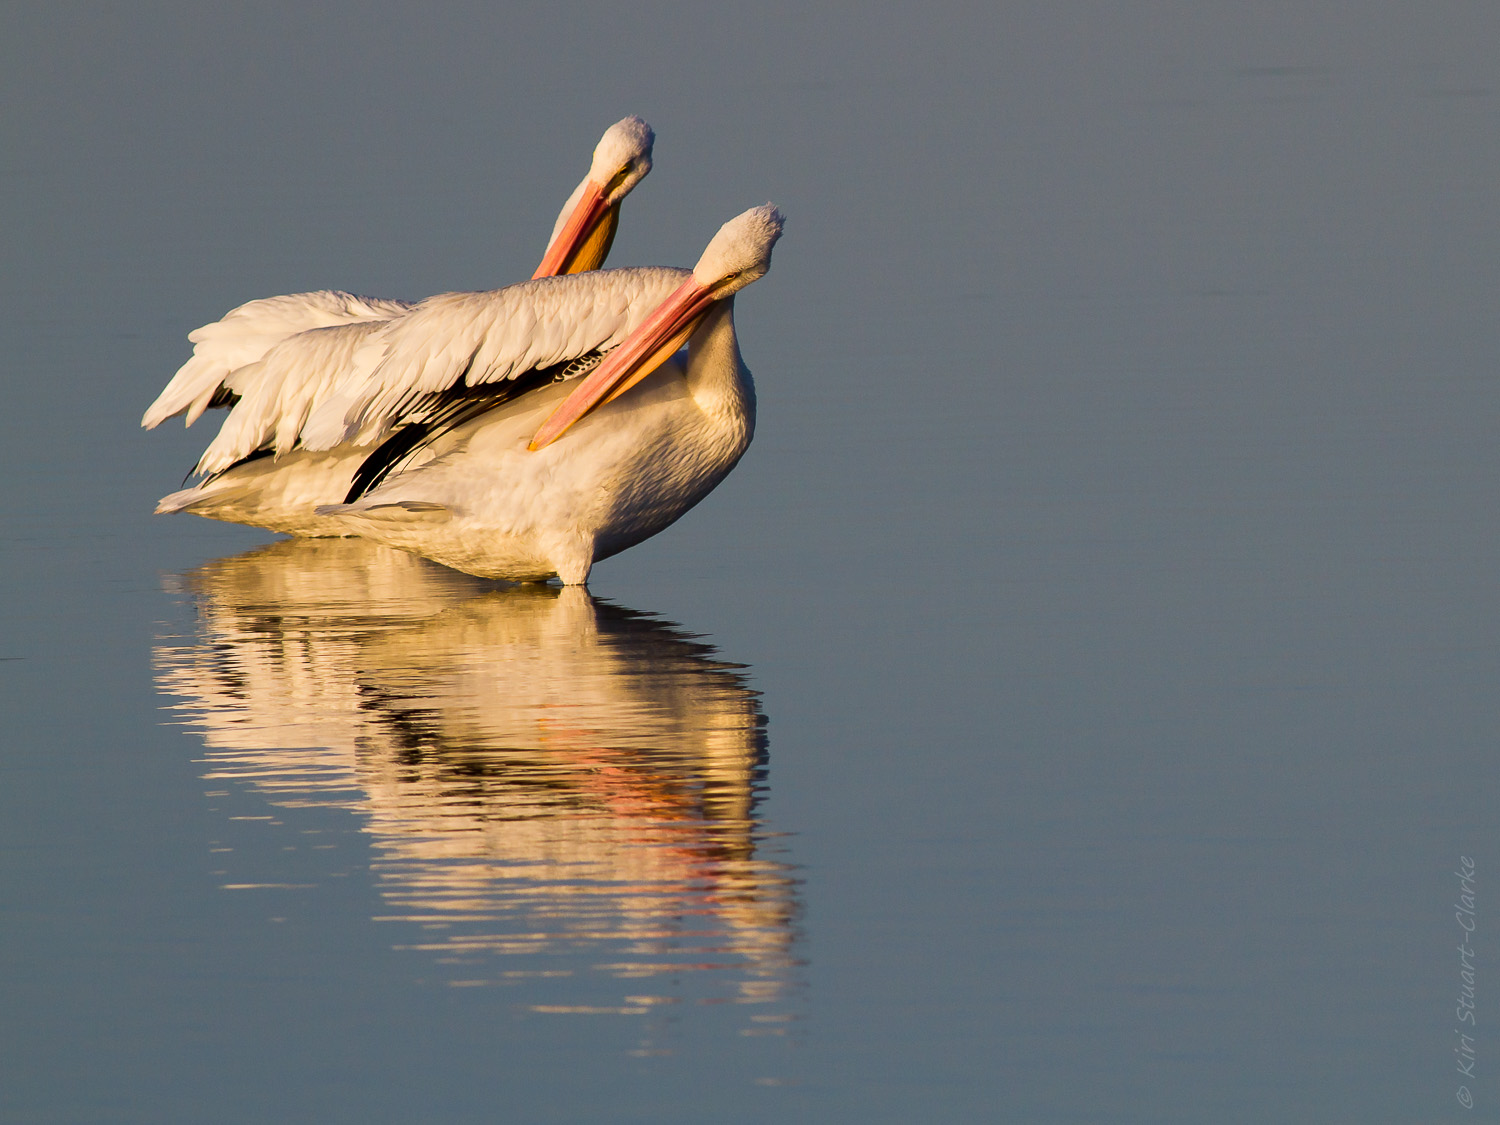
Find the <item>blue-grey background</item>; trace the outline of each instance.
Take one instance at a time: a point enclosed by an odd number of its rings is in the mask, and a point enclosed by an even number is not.
[[[544,1120],[1497,1120],[1492,872],[1499,870],[1496,506],[1500,265],[1500,8],[1317,1],[1309,4],[635,5],[11,5],[0,15],[0,581],[0,1117],[18,1122]],[[631,1017],[538,1017],[546,993],[447,988],[384,926],[354,817],[325,816],[353,858],[346,877],[282,897],[226,894],[209,850],[232,816],[265,812],[252,790],[206,799],[199,737],[174,722],[152,679],[155,638],[191,631],[191,609],[161,579],[267,540],[252,530],[150,516],[212,432],[136,429],[140,413],[187,354],[186,331],[253,297],[327,286],[409,298],[524,279],[600,131],[628,112],[657,128],[656,170],[627,204],[611,264],[689,264],[723,219],[771,198],[790,215],[771,273],[738,301],[738,326],[762,399],[757,442],[731,478],[679,527],[595,570],[594,593],[701,633],[749,674],[770,724],[762,820],[798,876],[796,1019],[788,1036],[752,1039],[714,1009],[682,1010],[662,1052],[640,1053]],[[1477,860],[1480,1030],[1473,1112],[1455,1101],[1456,862]],[[279,839],[239,841],[274,869]]]

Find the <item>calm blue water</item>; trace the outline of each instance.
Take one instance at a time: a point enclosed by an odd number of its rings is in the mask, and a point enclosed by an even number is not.
[[[1497,528],[1500,15],[1479,6],[1236,8],[1137,3],[958,11],[580,5],[524,16],[482,8],[47,6],[0,19],[0,342],[7,404],[0,418],[0,1119],[19,1122],[1500,1120],[1490,872],[1500,870]],[[197,519],[151,517],[213,432],[135,429],[140,413],[188,353],[185,333],[251,297],[330,286],[408,298],[525,278],[599,131],[628,112],[657,127],[656,170],[626,206],[613,264],[689,264],[722,220],[769,197],[791,216],[771,273],[737,302],[742,346],[760,387],[760,433],[741,467],[681,525],[596,569],[590,592],[508,590],[354,543],[303,544]],[[1475,1076],[1455,1073],[1461,940],[1476,962]],[[1461,855],[1476,865],[1474,933],[1455,918]]]

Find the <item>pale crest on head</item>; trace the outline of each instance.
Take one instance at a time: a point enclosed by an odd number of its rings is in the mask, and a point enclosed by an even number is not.
[[[629,116],[616,123],[607,130],[596,147],[588,178],[602,187],[610,186],[621,169],[629,167],[629,171],[610,192],[608,198],[611,203],[621,200],[651,170],[654,133],[648,123],[638,116]]]
[[[782,233],[785,216],[772,204],[768,203],[747,211],[724,224],[708,245],[694,268],[694,278],[701,286],[716,287],[717,295],[726,296],[737,291],[765,274],[769,268],[772,248]]]

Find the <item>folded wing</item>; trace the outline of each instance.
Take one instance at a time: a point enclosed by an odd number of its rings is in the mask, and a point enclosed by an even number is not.
[[[399,300],[365,297],[333,289],[258,299],[236,307],[219,320],[196,329],[188,337],[195,344],[193,355],[177,372],[143,416],[142,426],[151,429],[169,418],[186,411],[186,425],[192,425],[210,405],[230,403],[254,387],[258,373],[243,370],[263,358],[277,343],[307,330],[343,324],[376,322],[400,315],[412,306]]]
[[[351,374],[310,416],[301,433],[301,443],[309,449],[328,449],[345,442],[371,444],[422,411],[447,391],[509,380],[614,347],[635,329],[665,297],[681,284],[689,271],[664,268],[632,268],[537,279],[491,292],[445,294],[430,298],[376,330],[354,356]]]
[[[689,273],[678,269],[639,267],[533,280],[496,291],[441,294],[409,307],[396,302],[368,303],[346,310],[366,317],[312,328],[273,339],[274,332],[304,318],[331,317],[340,311],[336,303],[294,305],[280,297],[252,303],[238,320],[244,327],[232,345],[226,331],[209,350],[218,374],[204,374],[195,392],[205,406],[217,396],[234,396],[233,407],[194,471],[214,475],[263,450],[279,457],[298,447],[324,451],[346,443],[374,446],[398,427],[454,418],[455,398],[466,389],[515,381],[517,394],[531,388],[536,372],[556,370],[549,378],[573,378],[601,353],[621,342]]]

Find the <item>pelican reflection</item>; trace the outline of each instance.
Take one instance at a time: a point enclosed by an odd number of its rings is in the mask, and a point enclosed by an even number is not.
[[[796,887],[789,865],[774,858],[756,814],[766,771],[765,717],[741,670],[674,625],[593,599],[581,588],[499,587],[363,541],[297,539],[205,565],[169,581],[197,607],[196,636],[160,640],[156,652],[157,681],[207,746],[205,779],[251,787],[278,808],[342,806],[359,813],[372,842],[374,874],[387,919],[414,923],[402,945],[430,952],[468,982],[534,975],[496,955],[565,956],[612,976],[716,980],[701,999],[769,1000],[780,994],[790,975]],[[645,1010],[661,997],[637,996],[620,1003],[572,1010]]]

